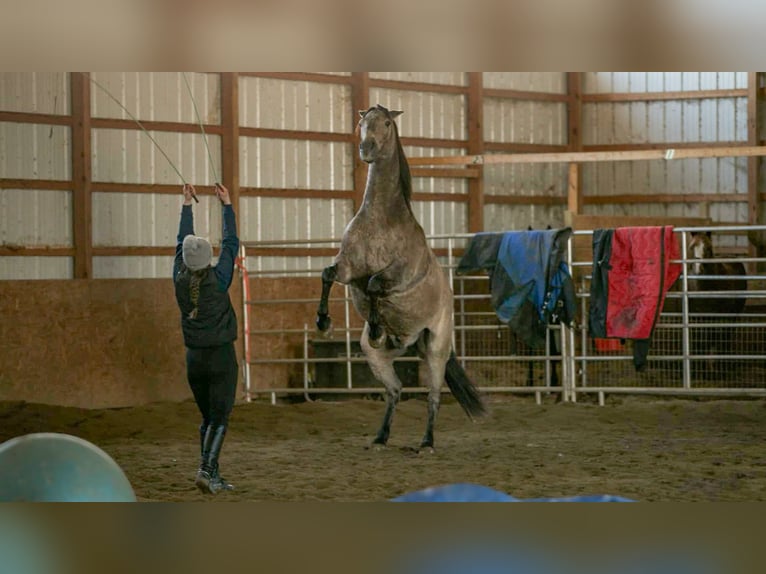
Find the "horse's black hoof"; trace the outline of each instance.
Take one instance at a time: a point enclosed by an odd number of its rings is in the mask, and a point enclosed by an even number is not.
[[[378,327],[371,327],[368,338],[370,346],[375,349],[378,349],[382,347],[386,340],[386,336],[385,332],[382,328]]]
[[[322,334],[327,336],[331,333],[332,325],[332,321],[329,315],[318,315],[316,320],[316,324],[318,331]]]

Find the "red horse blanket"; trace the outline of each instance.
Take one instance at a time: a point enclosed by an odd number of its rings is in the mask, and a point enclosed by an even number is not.
[[[648,340],[664,303],[666,294],[681,273],[681,264],[669,262],[680,257],[680,251],[672,227],[627,227],[614,230],[597,229],[593,236],[593,276],[591,284],[589,327],[591,336],[602,338],[608,337],[625,339]],[[644,365],[649,345],[634,345],[634,359],[637,368]],[[637,346],[643,357],[635,355]]]

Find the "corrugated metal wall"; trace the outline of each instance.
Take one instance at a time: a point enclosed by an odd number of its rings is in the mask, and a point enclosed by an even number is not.
[[[98,129],[93,130],[93,238],[95,246],[174,246],[180,199],[180,178],[144,133],[138,130]],[[745,97],[661,102],[585,103],[583,109],[584,144],[745,141],[747,136]],[[349,85],[241,76],[239,90],[240,124],[245,127],[351,134],[357,122]],[[348,191],[353,188],[354,143],[241,136],[240,182],[243,187]],[[584,165],[583,184],[586,195],[674,193],[747,193],[747,160],[717,159]],[[255,197],[244,194],[240,199],[240,235],[244,241],[338,238],[353,214],[351,199]],[[0,192],[0,243],[72,248],[71,192],[8,189]],[[0,178],[71,180],[71,141],[68,127],[0,122]],[[370,102],[405,111],[398,121],[402,137],[467,140],[465,94],[371,87]],[[182,73],[96,73],[92,75],[141,120],[198,123]],[[486,97],[484,104],[484,134],[486,141],[563,145],[567,143],[566,105],[561,102],[532,102]],[[584,76],[584,93],[630,92],[746,88],[747,73],[668,73],[589,73]],[[66,114],[71,110],[68,73],[1,73],[0,78],[0,111]],[[494,195],[566,196],[566,165],[485,166],[484,193]],[[213,184],[213,174],[201,134],[151,133],[187,180],[196,184]],[[485,227],[488,231],[563,224],[564,201],[556,206],[485,204]],[[415,201],[413,207],[428,235],[467,232],[467,203]],[[69,257],[0,257],[0,278],[72,277],[72,261]],[[553,72],[516,73],[484,72],[484,87],[565,94],[566,74]],[[170,257],[95,257],[95,277],[148,277],[168,275]],[[204,123],[219,124],[221,88],[218,74],[188,73],[188,80]],[[701,205],[648,203],[637,205],[586,206],[587,213],[647,215],[699,215]],[[468,75],[460,72],[372,72],[371,79],[421,82],[465,87]],[[195,208],[197,232],[220,241],[220,206],[206,197]],[[179,196],[145,193],[117,193],[99,189],[99,182],[179,185]],[[415,178],[416,193],[467,194],[467,179]],[[91,113],[94,118],[130,118],[105,94],[92,85]],[[709,215],[718,221],[746,222],[746,203],[710,203]],[[466,148],[405,147],[409,156],[463,154]],[[221,137],[208,134],[216,172],[221,173]],[[289,262],[289,266],[323,267],[328,258]],[[261,266],[285,267],[281,258],[262,259]],[[766,169],[761,168],[761,181],[766,185]]]
[[[567,112],[565,103],[531,101],[484,97],[484,140],[488,142],[567,145]],[[567,164],[539,164],[519,165],[503,164],[484,166],[484,192],[488,195],[512,196],[519,195],[567,197]],[[543,228],[549,224],[555,227],[563,224],[564,205],[512,205],[487,203],[484,210],[484,222],[486,231],[497,231],[525,229],[530,225],[535,228]],[[509,89],[561,94],[566,92],[566,74],[555,72],[483,72],[483,83],[485,88]]]
[[[583,143],[587,145],[600,144],[626,144],[675,142],[703,144],[720,141],[747,141],[747,99],[740,97],[647,102],[602,103],[586,102],[583,106]],[[740,158],[678,160],[667,162],[620,162],[583,165],[583,188],[586,195],[604,196],[618,194],[705,194],[728,193],[747,194],[747,159]],[[676,72],[660,73],[632,72],[596,72],[584,74],[584,93],[631,93],[728,89],[747,88],[747,72]],[[747,223],[747,202],[732,203],[712,203],[707,206],[701,203],[653,203],[586,206],[585,212],[590,214],[660,216],[711,216],[715,221]]]
[[[147,135],[140,130],[94,129],[92,135],[93,247],[126,246],[174,246],[181,203],[180,187],[182,182],[176,170],[189,182],[198,185],[212,185],[215,180],[213,173],[221,174],[221,141],[218,135],[206,134],[213,161],[213,169],[202,133],[174,133],[150,131],[151,135],[170,160],[166,159]],[[204,124],[220,124],[220,87],[218,74],[186,73],[120,73],[92,73],[93,79],[121,102],[134,117],[146,121],[170,121],[199,125],[194,105]],[[92,275],[96,278],[155,277],[167,276],[172,266],[172,257],[116,257],[94,257]],[[214,242],[220,242],[221,230],[220,205],[204,196],[195,207],[195,233],[208,237]],[[179,185],[178,197],[165,194],[102,192],[97,182]],[[91,117],[130,119],[128,114],[97,86],[91,88]]]
[[[73,247],[71,191],[0,189],[0,245],[35,247]],[[12,179],[29,179],[66,181],[71,179],[71,153],[69,129],[64,126],[36,125],[0,121],[0,177]],[[0,110],[12,112],[66,115],[70,114],[69,74],[64,72],[1,72],[0,77]],[[48,279],[71,278],[73,273],[73,261],[71,257],[0,257],[0,279]]]

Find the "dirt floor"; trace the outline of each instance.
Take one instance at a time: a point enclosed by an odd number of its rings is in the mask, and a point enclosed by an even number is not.
[[[425,426],[425,401],[419,398],[402,401],[395,415],[389,447],[381,452],[367,448],[383,413],[383,402],[370,399],[272,405],[263,402],[236,405],[221,459],[222,474],[235,485],[237,490],[214,497],[199,495],[192,483],[198,461],[197,412],[193,402],[156,404],[139,408],[84,410],[22,403],[0,403],[0,441],[32,432],[59,432],[77,435],[98,445],[118,461],[141,501],[310,501],[380,501],[429,486],[460,482],[483,484],[521,498],[608,494],[644,501],[766,501],[766,402],[762,400],[706,400],[609,397],[604,408],[593,404],[556,404],[548,397],[540,407],[527,397],[492,397],[490,416],[473,424],[450,398],[446,397],[436,427],[436,452],[418,454],[415,450]]]

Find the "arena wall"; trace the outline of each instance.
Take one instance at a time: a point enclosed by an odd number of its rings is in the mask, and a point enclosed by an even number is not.
[[[192,398],[185,377],[184,348],[172,282],[168,279],[121,279],[117,280],[70,280],[0,281],[0,369],[0,401],[21,401],[88,408],[127,407],[161,401],[181,401]],[[240,317],[241,289],[236,279],[231,288],[232,302]],[[242,348],[240,333],[237,350]]]

